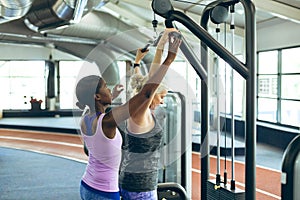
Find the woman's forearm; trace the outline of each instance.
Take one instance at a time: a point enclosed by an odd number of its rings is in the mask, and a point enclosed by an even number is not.
[[[161,65],[161,61],[163,53],[163,49],[157,49],[155,55],[153,59],[153,63],[152,61],[149,72],[149,76],[150,78],[153,74],[154,76],[154,74],[160,66]]]

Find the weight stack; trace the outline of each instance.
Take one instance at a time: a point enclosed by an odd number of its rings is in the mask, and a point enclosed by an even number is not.
[[[245,200],[245,191],[241,190],[242,189],[235,188],[235,190],[230,190],[230,184],[227,184],[225,187],[223,183],[221,183],[219,188],[215,189],[216,184],[216,180],[210,180],[208,181],[207,182],[207,200]]]

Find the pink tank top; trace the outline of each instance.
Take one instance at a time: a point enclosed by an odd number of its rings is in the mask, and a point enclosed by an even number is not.
[[[102,113],[99,117],[96,131],[94,135],[88,136],[82,133],[85,143],[89,151],[89,158],[85,173],[82,178],[82,179],[86,184],[95,189],[107,192],[118,192],[119,190],[118,180],[119,168],[121,160],[121,152],[122,138],[120,133],[118,129],[116,130],[116,134],[114,138],[110,139],[105,136],[102,129],[102,120],[105,114],[106,113]]]

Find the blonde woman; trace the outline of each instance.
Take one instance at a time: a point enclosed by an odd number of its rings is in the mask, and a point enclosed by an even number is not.
[[[123,158],[120,169],[120,174],[119,178],[121,195],[124,200],[156,200],[157,196],[158,172],[159,168],[160,150],[162,146],[163,136],[162,128],[158,122],[154,112],[154,110],[158,105],[163,104],[164,97],[167,95],[167,88],[163,84],[159,84],[147,106],[147,109],[143,109],[131,116],[127,121],[124,137]],[[150,79],[158,73],[160,73],[161,62],[164,46],[167,40],[171,41],[175,41],[179,39],[169,33],[179,32],[174,28],[165,30],[157,46],[155,55],[148,76],[142,76],[140,72],[139,66],[141,59],[141,48],[137,52],[134,67],[134,74],[131,78],[131,85],[135,93],[139,92],[148,84]]]

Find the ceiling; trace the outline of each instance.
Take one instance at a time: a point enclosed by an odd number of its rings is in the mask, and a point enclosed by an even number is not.
[[[135,49],[142,46],[157,35],[152,26],[152,19],[158,20],[157,32],[161,31],[164,27],[164,18],[154,14],[151,7],[152,0],[89,0],[82,17],[80,21],[67,24],[66,26],[59,26],[59,29],[52,24],[41,31],[32,29],[25,22],[33,12],[35,12],[33,8],[39,8],[43,3],[46,4],[49,0],[10,0],[15,2],[14,6],[18,6],[22,1],[24,6],[23,13],[19,13],[19,17],[0,17],[0,43],[35,44],[56,48],[73,54],[80,57],[86,57],[92,49],[99,44],[107,45],[116,50],[120,50],[120,53],[131,52]],[[257,28],[267,26],[268,24],[281,23],[285,21],[292,21],[300,24],[300,0],[252,0],[256,8],[256,14]],[[206,6],[213,1],[209,0],[170,0],[175,10],[182,11],[196,22],[200,22],[201,14]],[[244,27],[244,12],[242,4],[238,3],[235,8],[234,19],[235,25],[239,31],[243,31]],[[175,24],[187,35],[187,39],[192,37],[188,30],[180,24]],[[0,11],[8,4],[8,0],[0,0]],[[59,2],[69,2],[71,5],[76,0],[56,0]],[[52,19],[45,17],[44,23]]]
[[[252,0],[256,8],[256,15],[257,27],[259,28],[270,23],[279,23],[285,20],[292,21],[300,24],[300,0]],[[153,10],[152,12],[151,7],[152,0],[111,0],[106,6],[101,9],[106,10],[112,13],[114,13],[119,17],[135,25],[140,26],[151,26],[151,23],[154,18]],[[175,10],[182,11],[196,22],[200,22],[201,14],[203,10],[209,3],[214,2],[211,0],[170,0]],[[235,8],[235,23],[236,27],[243,29],[245,24],[244,19],[244,10],[242,4],[238,3]],[[159,22],[163,27],[164,19],[156,15],[155,17]]]

